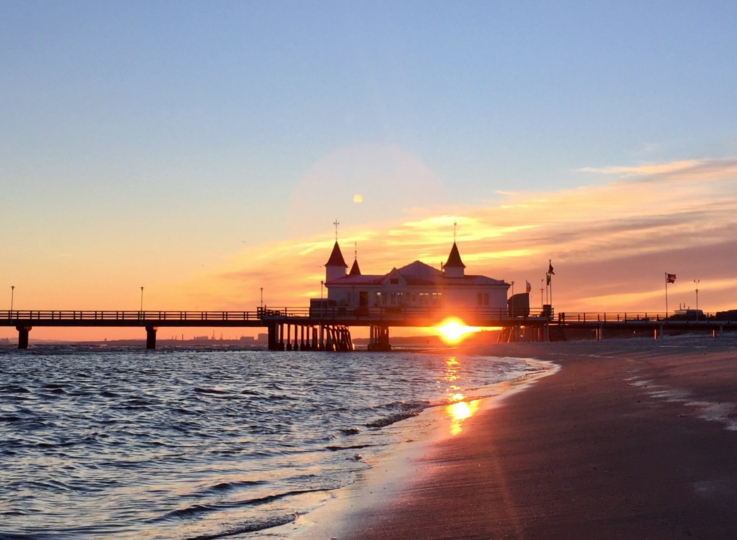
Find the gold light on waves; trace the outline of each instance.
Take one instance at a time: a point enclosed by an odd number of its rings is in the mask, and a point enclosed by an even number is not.
[[[478,332],[480,328],[465,326],[460,320],[454,319],[448,319],[436,328],[439,332],[444,340],[449,343],[453,343],[457,342],[470,333]]]
[[[464,420],[470,417],[478,410],[479,404],[479,400],[474,400],[469,402],[459,401],[447,406],[446,410],[451,420],[450,433],[452,437],[462,432],[462,424]]]

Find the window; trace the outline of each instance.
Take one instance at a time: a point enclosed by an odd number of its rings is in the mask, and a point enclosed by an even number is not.
[[[477,296],[477,301],[478,305],[482,305],[483,303],[483,297],[482,293],[478,293]]]
[[[396,304],[396,300],[397,294],[393,292],[390,295],[390,301],[391,305],[395,305]]]
[[[419,293],[419,304],[422,305],[429,305],[430,303],[430,293]]]
[[[390,279],[390,284],[394,285],[398,285],[399,283],[399,282],[398,278],[394,278]]]
[[[442,301],[442,293],[432,293],[432,305],[441,305]]]
[[[490,305],[489,304],[489,293],[484,293],[483,298],[483,304],[486,306]]]

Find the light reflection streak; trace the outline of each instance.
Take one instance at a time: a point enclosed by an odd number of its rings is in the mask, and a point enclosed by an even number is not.
[[[450,432],[451,436],[455,436],[461,433],[464,420],[474,415],[477,411],[480,404],[480,400],[473,400],[469,402],[460,401],[447,406],[446,410],[451,420]]]

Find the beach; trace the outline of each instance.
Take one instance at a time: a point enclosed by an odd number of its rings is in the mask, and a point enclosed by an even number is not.
[[[476,347],[467,353],[549,360],[562,367],[557,373],[537,380],[527,389],[508,396],[466,418],[459,433],[427,445],[393,466],[403,468],[403,476],[378,470],[363,486],[340,495],[340,512],[318,511],[303,538],[374,539],[537,539],[606,538],[657,539],[687,538],[724,539],[737,537],[737,390],[737,340],[730,338],[670,337],[660,340],[637,339],[548,343],[521,343]]]

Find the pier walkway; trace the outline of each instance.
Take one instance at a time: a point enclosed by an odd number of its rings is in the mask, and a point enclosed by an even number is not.
[[[590,330],[598,340],[603,338],[607,331],[640,330],[652,331],[655,338],[663,335],[665,331],[710,331],[716,336],[727,330],[737,331],[737,321],[706,314],[696,317],[643,312],[568,312],[555,315],[551,309],[533,310],[522,316],[512,316],[504,309],[477,308],[451,309],[438,306],[407,307],[403,306],[348,309],[339,307],[307,308],[258,308],[252,311],[93,311],[65,310],[26,310],[0,311],[0,326],[16,327],[18,334],[18,348],[28,348],[30,331],[35,327],[140,327],[146,330],[147,348],[156,348],[156,332],[160,327],[205,328],[263,327],[268,329],[270,350],[353,350],[349,328],[359,326],[370,327],[370,349],[389,349],[389,327],[437,327],[451,318],[466,326],[486,328],[501,328],[503,340],[548,341],[552,330],[562,337],[565,329]]]

